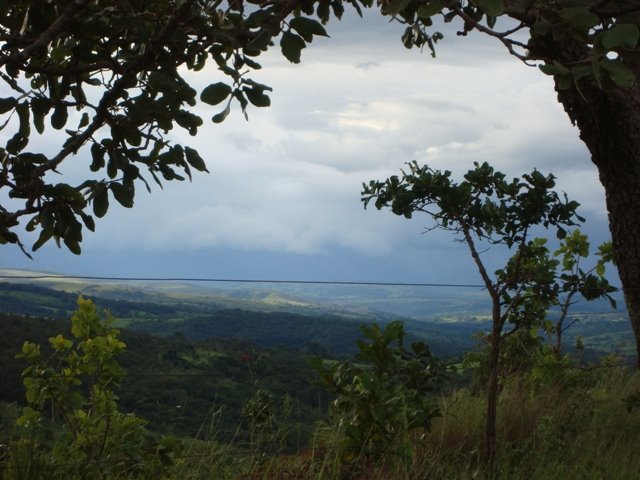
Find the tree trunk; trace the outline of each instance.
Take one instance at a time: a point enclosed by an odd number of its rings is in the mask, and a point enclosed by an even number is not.
[[[492,330],[489,342],[489,358],[488,364],[489,376],[487,388],[487,405],[485,425],[485,441],[484,460],[487,471],[491,476],[494,473],[497,448],[497,436],[496,432],[497,416],[497,404],[499,393],[500,384],[499,380],[500,368],[500,353],[503,339],[502,334],[502,330],[504,323],[501,317],[501,311],[498,297],[493,298],[492,318]]]
[[[484,460],[488,471],[492,473],[495,468],[495,461],[497,446],[496,426],[497,422],[497,403],[499,391],[499,359],[501,335],[494,331],[491,336],[489,358],[489,377],[487,391],[487,404],[485,428],[485,443]]]
[[[608,93],[600,90],[592,80],[579,82],[580,92],[575,88],[564,90],[557,89],[559,99],[571,120],[580,129],[580,137],[588,147],[606,193],[606,200],[615,258],[636,343],[638,368],[640,368],[640,85],[638,81],[631,89],[618,89]],[[633,65],[637,77],[640,81],[640,63]]]
[[[592,161],[598,169],[600,180],[605,189],[610,228],[616,263],[622,285],[629,317],[634,332],[637,355],[637,365],[640,370],[640,61],[625,60],[625,65],[635,73],[637,81],[630,89],[617,88],[611,91],[601,90],[592,77],[586,77],[567,89],[560,89],[556,79],[556,90],[560,101],[572,122],[580,130],[580,137],[589,149]],[[530,44],[532,57],[552,59],[564,64],[574,64],[587,57],[589,46],[566,37],[556,41],[543,40]]]

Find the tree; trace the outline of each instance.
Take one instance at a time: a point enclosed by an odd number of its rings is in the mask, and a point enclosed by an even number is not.
[[[594,266],[586,270],[581,262],[590,256],[590,244],[587,237],[576,229],[564,238],[560,246],[554,253],[554,257],[561,257],[561,261],[557,262],[560,272],[553,287],[558,294],[556,304],[558,311],[557,317],[554,322],[546,323],[545,330],[549,338],[555,338],[552,350],[560,358],[562,350],[563,333],[575,323],[577,318],[565,325],[568,316],[569,310],[576,301],[575,296],[579,293],[584,299],[591,300],[601,297],[608,299],[612,308],[616,309],[617,303],[609,293],[617,291],[617,287],[611,286],[605,276],[606,264],[613,261],[613,252],[611,242],[606,242],[599,246],[596,254],[599,258]]]
[[[110,326],[112,320],[109,315],[105,320],[100,318],[93,303],[80,297],[78,301],[78,309],[71,318],[72,339],[59,335],[49,338],[51,353],[46,355],[41,346],[30,342],[25,342],[19,357],[29,362],[23,373],[27,405],[16,422],[16,438],[9,444],[9,460],[5,478],[17,479],[108,478],[160,478],[171,465],[179,447],[177,440],[167,437],[157,439],[144,428],[146,422],[132,414],[125,414],[118,410],[116,391],[124,374],[115,357],[127,347],[118,338],[118,331]]]
[[[321,382],[337,397],[331,404],[331,414],[334,426],[339,433],[340,454],[346,465],[352,468],[362,468],[369,461],[383,463],[391,457],[396,457],[407,463],[413,458],[412,432],[426,433],[431,430],[433,419],[441,415],[433,396],[438,386],[443,383],[448,366],[433,356],[425,342],[412,342],[408,350],[404,345],[405,330],[401,321],[393,321],[382,328],[376,324],[360,326],[364,339],[357,341],[359,351],[354,362],[346,361],[341,363],[325,361],[319,357],[313,358],[313,365],[321,375]]]
[[[393,213],[410,218],[416,213],[426,214],[433,220],[435,228],[453,232],[467,246],[491,300],[491,327],[486,339],[488,346],[488,360],[487,409],[485,429],[485,460],[490,469],[495,464],[497,405],[501,376],[506,366],[502,356],[507,340],[516,335],[524,334],[537,340],[539,329],[550,330],[555,326],[548,319],[549,309],[560,304],[562,309],[559,332],[573,297],[578,292],[589,301],[607,295],[613,290],[604,276],[604,264],[609,259],[606,246],[601,248],[600,268],[585,273],[574,264],[588,252],[588,242],[579,232],[567,235],[566,229],[584,220],[577,213],[578,203],[561,197],[554,191],[555,177],[535,171],[509,181],[485,162],[466,173],[462,182],[454,182],[449,171],[441,172],[413,162],[401,178],[393,176],[384,181],[373,181],[363,186],[362,199],[366,207],[373,199],[377,209],[390,208]],[[491,274],[481,256],[480,243],[502,246],[515,251],[504,267]],[[563,255],[562,270],[557,272],[560,262],[550,255],[544,238],[531,238],[533,231],[540,227],[556,230],[558,238],[565,239],[557,253]]]
[[[211,60],[229,80],[211,83],[199,95],[201,102],[214,105],[227,102],[212,121],[221,122],[230,114],[230,102],[237,101],[245,115],[249,104],[259,107],[269,106],[268,87],[248,78],[248,73],[261,67],[254,59],[277,41],[285,57],[297,64],[302,50],[317,36],[327,35],[324,26],[332,16],[340,19],[347,4],[358,10],[375,6],[373,0],[165,0],[150,2],[144,0],[34,0],[0,2],[0,77],[13,93],[0,101],[1,128],[14,133],[0,151],[0,191],[12,200],[0,205],[0,242],[23,246],[17,231],[23,218],[27,229],[41,232],[33,250],[52,238],[79,254],[83,225],[91,230],[96,226],[88,207],[98,218],[106,214],[110,196],[126,207],[132,207],[137,183],[149,187],[145,174],[159,183],[191,176],[191,169],[206,171],[206,164],[194,149],[171,144],[165,136],[176,124],[195,135],[203,120],[191,111],[199,97],[183,76],[184,69],[198,71]],[[640,2],[632,0],[378,0],[379,12],[405,25],[402,41],[406,47],[428,47],[435,55],[434,46],[444,36],[434,28],[436,20],[461,21],[460,36],[476,30],[495,38],[514,56],[554,77],[558,98],[589,149],[605,189],[614,251],[640,359],[640,212],[635,206],[640,179],[640,84],[635,80],[640,70]],[[74,154],[87,159],[94,174],[78,185],[54,182],[51,177],[67,158]],[[28,151],[32,125],[41,134],[47,126],[61,130],[70,122],[63,145],[52,155]],[[496,29],[498,18],[507,20],[508,28]]]

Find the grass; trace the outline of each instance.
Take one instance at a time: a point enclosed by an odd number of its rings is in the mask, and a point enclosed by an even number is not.
[[[626,411],[623,398],[640,389],[640,375],[621,367],[590,371],[570,370],[560,379],[544,379],[518,378],[507,381],[501,395],[499,410],[499,451],[495,474],[491,475],[484,470],[482,460],[485,401],[481,396],[466,388],[456,390],[440,398],[441,416],[425,436],[412,438],[413,452],[409,461],[393,457],[376,459],[347,455],[340,449],[339,432],[335,429],[320,429],[313,446],[297,455],[270,455],[257,462],[255,456],[232,454],[214,469],[208,470],[209,478],[254,480],[259,479],[378,480],[387,479],[410,480],[422,478],[456,479],[503,478],[511,480],[547,479],[552,480],[630,480],[640,478],[639,461],[637,447],[640,443],[640,411]]]
[[[222,412],[212,412],[196,439],[181,439],[172,453],[173,464],[165,470],[165,479],[274,480],[411,480],[427,478],[454,480],[500,479],[519,480],[541,479],[550,480],[631,480],[640,478],[640,408],[629,412],[623,399],[640,390],[640,373],[620,366],[610,359],[597,368],[544,368],[505,380],[500,398],[498,425],[499,446],[495,474],[485,471],[482,460],[485,401],[482,392],[468,387],[455,389],[440,396],[439,401],[441,416],[435,420],[430,431],[413,433],[411,438],[399,439],[412,445],[410,455],[403,457],[390,455],[373,458],[341,449],[343,430],[331,423],[318,425],[314,439],[309,446],[297,452],[286,451],[283,440],[293,426],[286,417],[276,418],[272,428],[253,432],[252,442],[241,444],[238,440],[224,445],[216,439],[217,423]],[[0,472],[0,478],[14,479],[10,470]]]

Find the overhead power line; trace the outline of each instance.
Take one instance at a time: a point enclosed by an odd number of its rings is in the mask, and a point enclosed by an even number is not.
[[[352,281],[297,280],[293,279],[282,280],[270,279],[246,279],[212,278],[203,277],[199,278],[181,277],[120,277],[98,276],[66,275],[0,275],[1,279],[26,280],[67,279],[104,281],[128,281],[151,282],[190,282],[213,283],[236,283],[257,284],[261,283],[270,284],[297,284],[320,285],[365,286],[386,286],[409,287],[441,287],[464,288],[484,288],[483,284],[432,283],[396,282]]]

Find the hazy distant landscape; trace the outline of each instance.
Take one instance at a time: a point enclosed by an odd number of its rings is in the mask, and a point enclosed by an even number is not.
[[[485,327],[490,312],[488,297],[484,289],[465,287],[299,284],[238,283],[212,282],[83,280],[30,271],[0,270],[0,275],[22,277],[48,276],[48,278],[20,279],[5,279],[0,282],[0,312],[57,318],[65,318],[73,312],[77,296],[82,295],[93,300],[100,308],[108,308],[120,326],[137,331],[163,335],[179,332],[192,339],[227,338],[250,341],[260,345],[301,347],[310,342],[317,343],[338,355],[352,353],[361,324],[402,320],[410,334],[427,342],[435,353],[444,356],[459,356],[474,347],[473,335]],[[621,295],[617,294],[618,309],[613,310],[607,301],[581,302],[572,307],[571,319],[579,320],[566,332],[570,343],[578,336],[582,337],[589,357],[605,352],[633,355],[632,336]]]

